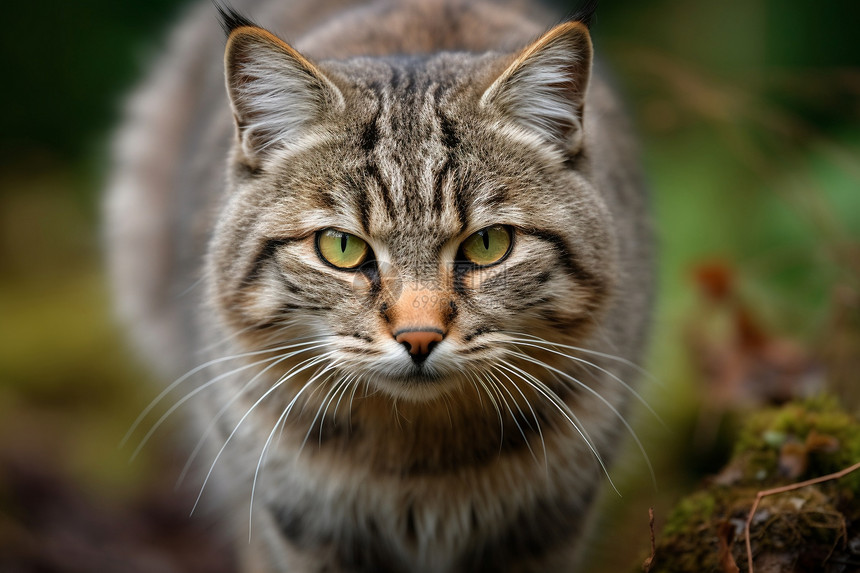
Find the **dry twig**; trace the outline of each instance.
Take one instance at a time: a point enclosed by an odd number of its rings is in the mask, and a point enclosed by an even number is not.
[[[745,525],[745,540],[748,562],[748,573],[754,573],[753,558],[750,537],[750,526],[760,502],[765,497],[776,494],[792,491],[816,484],[839,479],[859,469],[860,469],[860,462],[849,467],[834,473],[801,482],[767,490],[759,491],[748,515]]]
[[[654,512],[653,507],[649,507],[649,524],[650,532],[651,554],[644,562],[643,567],[645,573],[649,573],[654,562],[656,553],[655,533],[654,518]]]

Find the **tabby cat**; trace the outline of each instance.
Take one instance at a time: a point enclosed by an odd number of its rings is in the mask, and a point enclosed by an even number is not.
[[[419,572],[575,570],[593,500],[602,484],[612,484],[608,466],[620,437],[630,431],[625,419],[646,334],[652,287],[651,235],[634,142],[617,99],[593,64],[588,11],[558,25],[533,6],[450,0],[385,1],[361,6],[342,0],[246,0],[236,10],[219,7],[227,44],[215,25],[212,4],[195,6],[173,36],[167,54],[130,103],[107,204],[109,256],[121,311],[147,356],[168,377],[182,376],[156,400],[175,390],[194,413],[202,499],[217,500],[238,539],[243,571]],[[268,32],[244,14],[284,34]]]

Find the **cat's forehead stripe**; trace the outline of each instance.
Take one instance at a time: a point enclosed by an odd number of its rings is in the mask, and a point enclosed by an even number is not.
[[[363,196],[356,200],[361,226],[367,230],[382,222],[370,220],[374,214],[384,215],[389,221],[409,219],[413,225],[424,226],[432,223],[437,229],[449,228],[456,232],[466,228],[469,210],[459,194],[446,198],[445,190],[454,167],[454,158],[459,141],[454,125],[439,104],[448,86],[429,75],[426,69],[410,61],[405,64],[397,62],[388,65],[388,82],[374,81],[367,83],[373,93],[375,112],[363,128],[359,140],[361,148],[367,157],[366,174],[373,184],[363,191],[373,197]],[[382,212],[372,210],[369,205],[374,201],[383,206]],[[451,212],[458,218],[449,221]]]

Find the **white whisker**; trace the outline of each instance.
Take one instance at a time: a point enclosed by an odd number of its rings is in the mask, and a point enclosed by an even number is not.
[[[345,383],[336,403],[333,415],[336,423],[337,414],[341,402],[352,385],[355,379],[355,375],[349,374],[344,380]]]
[[[520,336],[526,337],[528,342],[539,342],[556,347],[564,348],[608,359],[615,361],[630,367],[657,384],[662,385],[662,381],[648,371],[644,368],[634,362],[622,357],[582,347],[553,342],[537,336],[525,333],[500,331],[500,334]]]
[[[500,360],[500,367],[519,377],[547,399],[562,415],[571,425],[584,441],[599,464],[614,491],[620,496],[620,492],[615,485],[599,452],[584,426],[576,415],[563,400],[554,393],[548,386],[526,371],[504,360]]]
[[[207,484],[210,478],[215,466],[229,443],[235,435],[241,425],[260,403],[284,383],[297,374],[330,358],[334,353],[334,351],[330,351],[307,360],[305,365],[300,368],[282,376],[249,408],[236,424],[233,429],[216,455],[208,471],[191,511],[192,515],[198,505]],[[298,393],[291,403],[292,405],[298,397]],[[307,386],[306,384],[302,389],[302,392]]]
[[[638,392],[625,382],[613,373],[587,360],[560,352],[550,348],[517,339],[503,340],[502,342],[510,342],[517,347],[524,346],[533,347],[592,367],[609,376],[620,384],[634,396],[655,418],[665,429],[666,425],[661,418]]]
[[[352,432],[352,414],[354,406],[354,401],[356,393],[359,387],[362,383],[362,376],[360,373],[357,377],[352,390],[349,403],[348,416],[347,422],[348,424],[348,431]],[[366,389],[366,383],[365,386]]]
[[[240,330],[231,333],[227,336],[222,338],[218,341],[213,342],[199,349],[195,354],[205,355],[216,348],[227,343],[237,338],[243,334],[256,328],[256,325],[251,325]]]
[[[323,398],[318,407],[315,415],[309,426],[308,430],[296,455],[296,457],[300,456],[318,420],[320,423],[320,446],[324,427],[323,426],[328,406],[333,399],[343,380],[331,385],[329,390]],[[319,386],[325,385],[334,373],[331,373]],[[323,372],[331,370],[328,366]]]
[[[454,424],[450,408],[450,397],[446,394],[442,394],[441,398],[445,406],[447,415],[449,420],[449,426],[453,431],[454,427]]]
[[[247,364],[230,371],[220,374],[201,385],[193,389],[175,403],[156,420],[140,441],[130,457],[130,461],[134,461],[143,448],[158,428],[180,407],[190,399],[202,391],[219,381],[229,377],[237,373],[268,362],[272,362],[264,370],[264,372],[278,363],[277,357],[271,357],[266,359]]]
[[[258,461],[253,478],[249,510],[249,542],[251,541],[252,531],[254,499],[255,495],[257,482],[262,464],[272,439],[279,426],[282,426],[282,419],[284,424],[294,405],[305,389],[315,382],[319,377],[335,368],[337,363],[331,363],[321,370],[318,370],[301,388],[284,409],[268,435]]]
[[[557,374],[571,381],[597,398],[614,414],[625,427],[633,439],[643,456],[648,467],[652,482],[656,490],[656,476],[649,458],[645,449],[638,436],[631,426],[624,417],[608,400],[595,390],[574,377],[562,371],[520,352],[512,352],[510,354],[532,363]]]
[[[209,423],[189,456],[177,480],[177,486],[182,483],[188,472],[194,460],[200,452],[208,437],[214,429],[219,421],[241,395],[242,395],[270,368],[266,368],[248,381],[239,390],[234,393],[233,397],[222,406]],[[302,353],[319,349],[328,345],[328,343],[324,343],[319,345],[306,348],[292,352],[285,356],[275,358],[280,358],[287,359]],[[294,368],[304,363],[304,361],[293,367]],[[271,366],[283,362],[280,360]]]
[[[535,428],[537,431],[541,441],[543,453],[545,470],[548,472],[548,460],[546,446],[540,422],[529,400],[516,383],[504,372],[496,366],[491,366],[493,370],[506,378],[510,384],[512,386],[517,390],[529,409],[535,422]],[[525,416],[521,409],[517,405],[517,407],[521,415],[525,420]]]
[[[120,442],[120,447],[124,446],[125,444],[140,424],[158,403],[179,385],[197,373],[213,365],[227,361],[265,354],[272,353],[302,345],[316,343],[313,341],[277,347],[222,357],[210,360],[190,370],[170,384],[156,396],[134,421]],[[297,338],[293,340],[299,340],[302,338]]]
[[[255,381],[263,374],[278,364],[286,360],[294,355],[325,346],[325,342],[321,345],[289,353],[287,355],[271,357],[263,360],[248,364],[228,372],[221,374],[190,391],[173,405],[156,421],[145,435],[131,456],[133,461],[157,429],[166,421],[169,416],[190,399],[215,383],[236,373],[268,362],[273,362],[252,378],[251,382]]]
[[[534,452],[531,447],[530,442],[516,416],[504,396],[500,390],[499,395],[503,403],[514,422],[528,449],[536,463],[538,460]],[[525,418],[525,417],[518,403],[511,392],[504,385],[499,379],[490,372],[485,372],[485,374],[491,378],[493,386],[507,393],[513,402],[521,417]]]
[[[500,452],[503,444],[501,443],[504,433],[504,426],[501,411],[495,399],[491,393],[485,381],[478,377],[473,378],[474,374],[470,371],[466,371],[467,376],[476,381],[484,390],[495,410],[499,419],[500,433]]]
[[[475,389],[477,397],[479,398],[479,405],[483,413],[484,409],[483,399],[476,383],[473,379],[470,378],[470,381]]]

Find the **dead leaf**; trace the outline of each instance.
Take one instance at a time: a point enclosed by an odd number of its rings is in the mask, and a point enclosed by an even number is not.
[[[720,524],[718,532],[719,546],[719,554],[718,559],[723,573],[741,573],[732,555],[732,547],[734,543],[736,532],[735,526],[730,521],[725,521]]]

